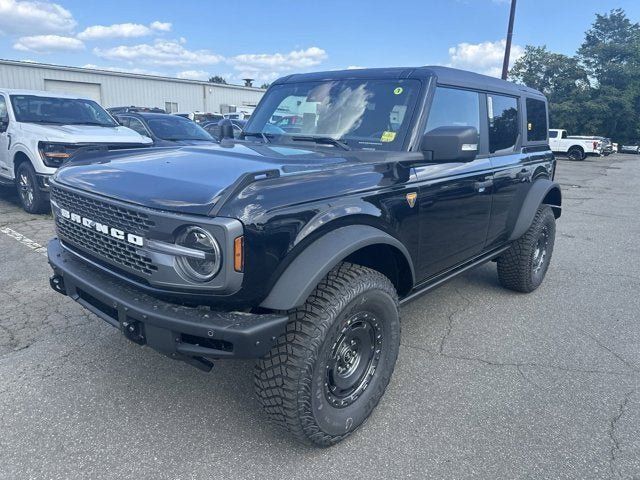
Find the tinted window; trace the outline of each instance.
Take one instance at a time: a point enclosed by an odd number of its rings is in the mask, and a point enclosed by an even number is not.
[[[439,127],[446,126],[470,126],[475,127],[479,132],[480,128],[479,99],[478,93],[470,91],[448,88],[438,87],[435,93],[425,131],[427,132]]]
[[[491,153],[509,150],[513,149],[517,141],[519,131],[518,114],[518,104],[516,98],[490,94],[491,95],[487,95],[489,120],[489,145]]]
[[[549,138],[557,138],[558,132],[556,131],[550,131],[548,132]]]
[[[135,131],[141,135],[145,136],[149,135],[146,129],[143,124],[139,119],[131,117],[130,119],[129,117],[129,123],[127,126]]]
[[[527,119],[527,141],[543,141],[547,139],[547,123],[546,106],[543,101],[528,98],[526,99]]]
[[[186,140],[193,140],[212,141],[213,139],[209,133],[193,121],[178,116],[157,114],[159,116],[146,119],[149,128],[156,137],[165,140],[173,141]]]

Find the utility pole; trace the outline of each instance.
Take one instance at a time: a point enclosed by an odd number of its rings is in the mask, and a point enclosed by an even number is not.
[[[505,49],[501,79],[506,80],[508,75],[509,60],[512,41],[513,29],[515,13],[516,5],[516,0],[511,0],[511,4],[509,21]]]

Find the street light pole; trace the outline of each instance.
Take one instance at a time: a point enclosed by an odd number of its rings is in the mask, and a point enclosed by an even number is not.
[[[515,13],[516,5],[516,0],[511,0],[511,4],[509,21],[505,49],[501,79],[505,80],[507,79],[510,53],[512,41],[513,29]]]

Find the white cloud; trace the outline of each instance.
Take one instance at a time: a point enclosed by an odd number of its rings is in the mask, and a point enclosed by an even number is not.
[[[171,30],[172,23],[155,21],[148,26],[142,24],[132,23],[113,24],[109,26],[99,25],[90,26],[78,34],[78,38],[85,40],[97,40],[111,38],[130,38],[147,36],[157,32],[166,32]]]
[[[34,36],[20,37],[15,44],[14,42],[13,48],[20,51],[28,51],[42,53],[47,53],[57,51],[78,51],[84,49],[84,45],[82,41],[75,38],[55,35],[38,35]]]
[[[366,67],[354,65],[351,65],[346,68],[348,70],[352,70],[365,69]]]
[[[280,53],[270,54],[243,54],[232,57],[228,61],[239,73],[239,77],[248,77],[260,80],[268,81],[274,79],[284,72],[295,70],[301,70],[318,65],[327,58],[326,50],[316,47],[311,47],[304,50],[295,50],[285,54]]]
[[[188,70],[182,71],[177,73],[177,78],[183,79],[198,80],[208,80],[211,76],[208,72],[200,70]]]
[[[49,2],[33,1],[7,0],[0,0],[0,33],[7,34],[32,34],[63,33],[70,32],[76,27],[77,23],[70,12],[58,4]]]
[[[171,31],[172,27],[172,23],[168,22],[164,22],[154,21],[149,25],[151,29],[158,31],[164,32],[168,32]]]
[[[224,58],[207,50],[188,50],[181,44],[175,41],[157,39],[153,44],[123,45],[106,49],[94,48],[93,53],[102,58],[114,60],[140,63],[150,65],[175,66],[202,65],[212,65],[221,62]]]
[[[474,44],[464,42],[450,48],[448,52],[450,59],[448,66],[473,71],[484,74],[493,76],[500,77],[501,73],[506,41],[505,39],[493,42],[488,41]],[[512,45],[510,57],[510,64],[523,55],[524,49],[518,45]]]

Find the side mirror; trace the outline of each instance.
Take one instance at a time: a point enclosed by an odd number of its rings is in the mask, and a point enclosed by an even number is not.
[[[475,127],[461,126],[446,126],[436,128],[424,134],[421,144],[421,149],[424,153],[426,158],[433,161],[454,161],[469,162],[476,158],[478,151],[478,144],[479,138],[478,131]]]
[[[0,119],[0,133],[3,133],[7,131],[9,122],[8,116]]]
[[[228,138],[233,139],[234,137],[234,131],[232,122],[228,119],[223,119],[218,123],[219,129],[219,138],[221,141]]]

